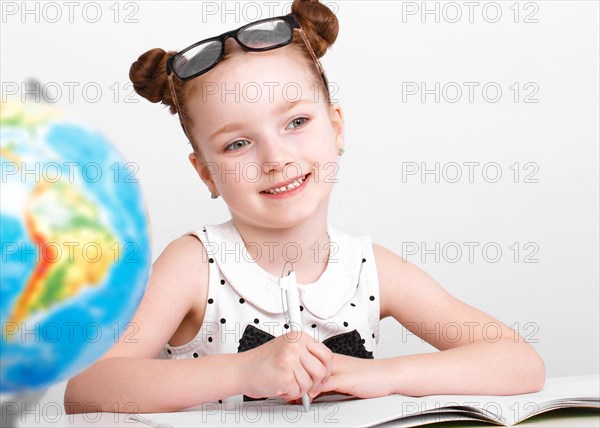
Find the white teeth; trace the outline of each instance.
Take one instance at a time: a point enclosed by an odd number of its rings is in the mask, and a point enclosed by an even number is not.
[[[276,194],[291,190],[301,185],[305,179],[306,176],[300,178],[286,186],[270,190],[265,191],[265,193]]]

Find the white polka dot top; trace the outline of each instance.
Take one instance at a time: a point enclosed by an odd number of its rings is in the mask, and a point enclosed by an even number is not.
[[[262,269],[250,255],[232,219],[218,225],[209,225],[191,233],[200,239],[207,252],[209,267],[209,285],[206,309],[202,325],[198,333],[189,343],[179,346],[166,345],[157,357],[163,359],[199,358],[208,355],[242,352],[254,348],[290,331],[285,298],[279,287],[279,278]],[[324,272],[318,280],[309,284],[297,283],[302,329],[307,333],[322,342],[334,352],[361,358],[374,358],[379,335],[379,321],[380,309],[378,280],[370,236],[353,237],[335,229],[328,224],[327,228],[330,240],[330,258]],[[224,398],[218,402],[250,401],[255,399],[240,395]]]

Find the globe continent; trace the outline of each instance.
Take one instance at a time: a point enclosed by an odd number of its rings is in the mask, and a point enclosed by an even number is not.
[[[0,320],[1,324],[0,361],[0,392],[7,393],[43,388],[72,376],[91,364],[104,353],[125,333],[125,340],[135,341],[136,326],[129,323],[141,299],[148,278],[151,262],[148,219],[140,188],[135,177],[136,165],[127,162],[101,134],[67,117],[58,109],[48,105],[6,101],[0,111],[0,158],[1,166],[0,231],[2,266],[0,273]]]

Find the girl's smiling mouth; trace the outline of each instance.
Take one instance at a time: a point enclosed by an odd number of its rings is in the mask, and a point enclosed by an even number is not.
[[[293,180],[287,184],[278,185],[266,190],[259,192],[262,194],[269,197],[274,198],[280,198],[290,196],[295,194],[303,190],[306,186],[306,182],[311,173],[309,173]]]

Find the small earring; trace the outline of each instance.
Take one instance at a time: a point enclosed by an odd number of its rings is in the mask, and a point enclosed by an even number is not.
[[[211,192],[211,197],[212,199],[216,199],[220,196],[216,194]]]
[[[339,154],[340,157],[345,151],[344,148],[340,148],[338,152]]]

